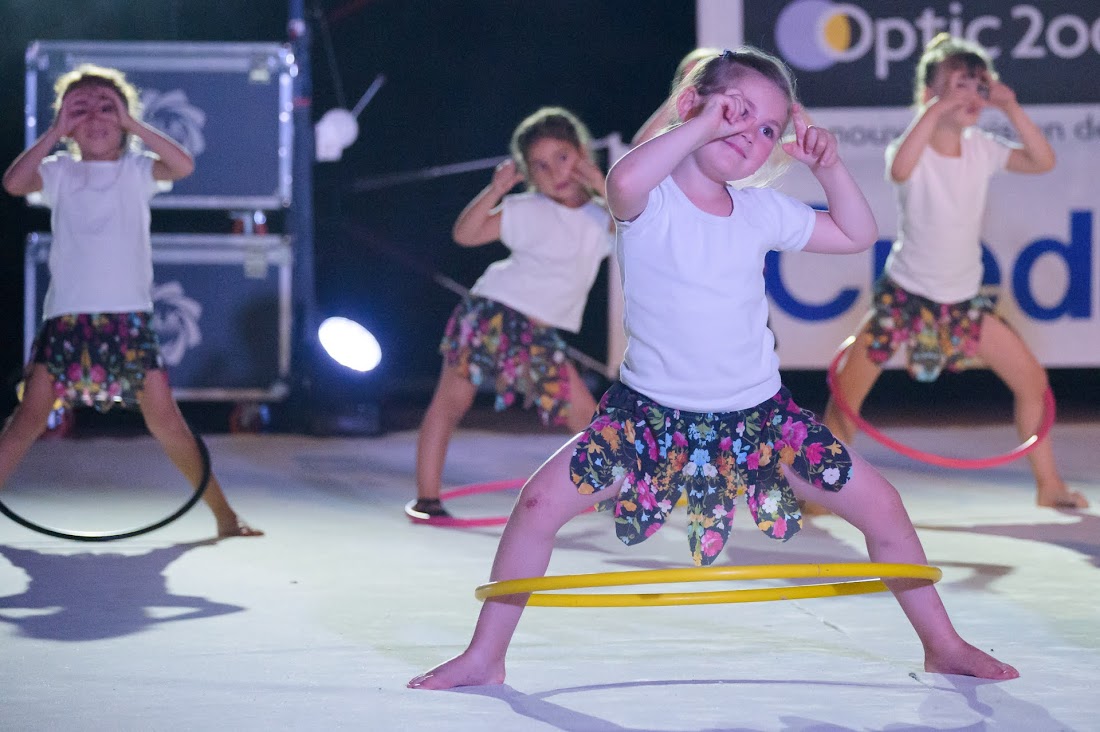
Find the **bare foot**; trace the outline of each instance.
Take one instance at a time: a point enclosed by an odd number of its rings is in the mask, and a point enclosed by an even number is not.
[[[239,537],[256,537],[265,535],[263,531],[250,526],[240,519],[234,516],[231,520],[218,523],[218,538]]]
[[[467,651],[415,677],[407,683],[407,687],[413,689],[443,690],[461,686],[497,685],[504,683],[505,673],[503,661],[496,663],[483,661]]]
[[[992,680],[1011,680],[1019,677],[1019,672],[1012,666],[999,661],[990,655],[959,638],[958,644],[949,649],[927,650],[925,658],[925,670],[930,673],[951,674],[963,675]]]
[[[1048,488],[1039,487],[1036,501],[1038,506],[1045,507],[1068,509],[1083,509],[1089,507],[1089,502],[1080,491],[1071,490],[1063,484]]]

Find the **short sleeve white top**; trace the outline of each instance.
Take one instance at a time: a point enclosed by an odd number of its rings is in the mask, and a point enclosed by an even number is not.
[[[600,200],[594,199],[577,208],[566,207],[536,191],[505,196],[501,204],[501,242],[510,249],[510,256],[489,266],[471,289],[472,294],[499,302],[545,324],[571,332],[577,332],[580,328],[588,293],[597,275],[601,261],[611,253],[613,238],[610,229],[610,215]]]
[[[898,210],[898,233],[885,267],[888,277],[904,289],[940,303],[957,303],[973,298],[979,291],[983,273],[980,239],[990,178],[1005,167],[1013,147],[1007,140],[975,127],[965,129],[962,138],[962,151],[959,157],[944,156],[928,146],[922,153],[908,180],[895,184]],[[887,177],[901,142],[900,138],[889,145],[886,152]]]
[[[115,161],[83,161],[63,152],[45,158],[39,168],[44,187],[37,198],[51,209],[52,242],[49,255],[50,283],[44,303],[44,317],[48,319],[63,314],[93,312],[135,312],[152,310],[152,259],[150,237],[150,200],[157,192],[170,189],[171,184],[153,179],[152,168],[156,158],[150,153],[127,153]]]
[[[617,250],[625,299],[626,350],[619,377],[627,385],[664,406],[698,412],[718,412],[751,408],[776,394],[781,384],[773,336],[767,326],[768,308],[763,279],[764,257],[769,250],[794,251],[804,248],[815,226],[815,213],[808,205],[768,188],[728,189],[734,207],[729,217],[707,214],[695,206],[670,177],[651,191],[644,211],[634,221],[617,223]]]

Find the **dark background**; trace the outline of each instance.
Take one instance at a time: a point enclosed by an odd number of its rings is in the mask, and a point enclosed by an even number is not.
[[[352,107],[378,73],[387,83],[359,117],[360,137],[339,162],[317,164],[315,171],[317,301],[321,314],[345,314],[361,320],[377,333],[385,354],[380,390],[420,406],[426,402],[440,366],[436,348],[446,317],[458,299],[401,259],[406,256],[467,286],[506,251],[499,243],[468,251],[450,242],[450,228],[459,211],[489,180],[489,170],[358,193],[355,185],[375,176],[503,154],[515,123],[541,105],[558,104],[576,111],[597,138],[618,130],[628,139],[666,95],[672,69],[695,42],[694,2],[658,0],[463,0],[326,0],[306,3],[312,31],[313,119],[334,106]],[[0,158],[6,166],[23,148],[23,55],[31,40],[285,41],[288,4],[271,0],[182,0],[138,3],[122,0],[7,0],[0,5],[0,81],[8,99],[0,108]],[[0,414],[14,406],[12,385],[21,368],[23,242],[27,232],[48,229],[47,215],[1,193],[0,308]],[[1100,401],[1095,369],[1052,373],[1059,401],[1070,410],[1092,412]],[[973,373],[936,387],[937,397],[949,401],[984,399],[1007,411],[1004,388],[988,375]],[[223,212],[153,211],[155,231],[230,231],[230,221]],[[602,361],[605,355],[605,285],[602,273],[587,309],[583,331],[572,343]],[[873,396],[885,404],[928,399],[928,390],[913,386],[902,375],[888,374]],[[792,387],[812,409],[824,402],[824,380],[819,372],[784,374]],[[827,96],[802,84],[808,99]],[[271,220],[277,232],[283,221],[277,213]],[[749,24],[747,39],[762,32]]]

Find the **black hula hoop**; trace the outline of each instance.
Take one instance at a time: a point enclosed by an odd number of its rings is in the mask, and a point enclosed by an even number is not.
[[[18,514],[0,500],[0,513],[24,527],[39,533],[62,539],[86,542],[104,542],[130,538],[154,531],[167,525],[184,515],[200,500],[210,482],[212,471],[208,449],[201,437],[191,425],[187,423],[200,454],[203,467],[200,482],[188,500],[175,512],[158,521],[136,529],[113,533],[98,532],[68,531],[52,528],[35,523]]]

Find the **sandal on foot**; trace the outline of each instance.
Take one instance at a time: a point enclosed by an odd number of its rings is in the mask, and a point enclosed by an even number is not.
[[[410,510],[417,513],[423,514],[428,517],[439,517],[450,518],[451,514],[443,507],[439,498],[419,498],[412,506]]]

